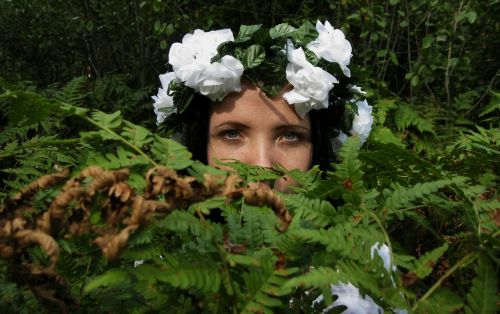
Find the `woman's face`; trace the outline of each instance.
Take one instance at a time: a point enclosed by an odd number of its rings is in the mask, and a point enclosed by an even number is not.
[[[282,90],[278,96],[269,98],[255,86],[245,82],[240,93],[234,93],[229,95],[220,103],[212,106],[209,120],[208,161],[209,165],[215,165],[215,159],[221,160],[234,159],[250,164],[266,167],[270,167],[274,164],[279,164],[288,169],[295,169],[306,170],[310,168],[312,159],[311,124],[308,114],[303,120],[298,116],[293,108],[281,96],[287,90]],[[280,191],[286,192],[291,179],[282,178],[276,181],[275,188]]]

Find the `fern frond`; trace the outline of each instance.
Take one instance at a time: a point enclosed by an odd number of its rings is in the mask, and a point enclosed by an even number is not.
[[[65,85],[64,88],[55,94],[54,97],[56,100],[67,103],[71,105],[81,105],[82,101],[87,97],[88,93],[86,89],[87,79],[85,76],[81,76],[74,78]]]
[[[396,126],[400,131],[406,129],[411,126],[417,128],[415,129],[422,133],[425,132],[429,132],[434,134],[434,128],[432,122],[422,117],[419,112],[411,108],[410,106],[402,104],[398,108],[394,115],[394,119]]]
[[[222,277],[218,269],[211,267],[206,263],[193,265],[178,264],[174,266],[172,265],[166,269],[162,269],[152,268],[152,272],[156,275],[151,277],[162,282],[166,282],[175,287],[183,289],[193,289],[191,288],[199,289],[205,292],[216,292],[220,289]],[[150,265],[141,265],[138,269],[144,266],[148,267]]]
[[[402,148],[406,147],[402,140],[398,135],[394,134],[392,130],[386,127],[374,127],[371,133],[370,132],[370,137],[371,141],[375,141],[384,144],[391,144],[401,148]]]
[[[284,174],[279,171],[273,168],[266,168],[261,166],[253,165],[246,164],[236,160],[229,162],[223,162],[217,161],[217,164],[221,166],[227,166],[232,168],[237,171],[239,176],[245,180],[245,183],[252,182],[269,181],[274,180],[279,178]]]
[[[138,165],[142,165],[146,166],[150,164],[144,157],[126,149],[122,146],[118,146],[115,152],[95,152],[84,162],[86,163],[79,165],[83,167],[93,165],[98,165],[104,168],[109,169],[116,169],[136,166]]]
[[[121,126],[123,121],[122,116],[120,111],[117,111],[111,114],[108,114],[100,111],[94,110],[91,115],[92,118],[101,128],[113,130]]]
[[[472,280],[472,285],[466,297],[467,303],[465,310],[465,314],[478,314],[476,313],[489,314],[498,313],[498,304],[499,298],[497,294],[497,274],[491,262],[484,256],[480,255],[476,267],[476,277]]]
[[[208,240],[214,235],[210,227],[210,221],[203,223],[197,218],[190,213],[185,211],[175,210],[162,220],[158,222],[157,226],[160,228],[165,228],[165,229],[179,233],[188,233],[195,236],[200,237],[203,239]]]
[[[410,271],[415,273],[421,279],[426,277],[431,274],[434,269],[433,268],[439,258],[446,252],[448,248],[448,244],[445,242],[443,245],[425,253],[413,262],[414,266]]]
[[[464,302],[462,298],[458,295],[454,293],[450,290],[445,288],[440,288],[429,297],[429,299],[419,303],[417,313],[428,314],[456,313],[460,312],[464,306]]]
[[[467,178],[458,176],[450,179],[439,180],[430,182],[420,183],[408,188],[401,187],[393,191],[385,191],[386,197],[384,207],[392,210],[411,205],[411,202],[417,199],[425,196],[435,192],[444,187],[452,185],[463,185]]]
[[[298,268],[282,269],[274,270],[272,255],[270,254],[261,254],[261,267],[253,269],[249,272],[242,275],[245,281],[246,297],[243,304],[241,313],[255,313],[259,312],[266,313],[273,313],[269,308],[273,307],[283,306],[283,302],[278,297],[283,295],[280,287],[287,282],[288,277],[292,275],[298,271]],[[266,251],[261,252],[265,253]]]
[[[149,144],[153,141],[153,137],[150,131],[143,127],[129,122],[125,120],[124,123],[124,127],[121,133],[121,136],[139,148],[143,148],[145,145]]]
[[[338,199],[341,197],[342,185],[330,175],[326,179],[320,180],[316,186],[311,190],[303,194],[311,198],[326,199]],[[330,172],[327,173],[331,174]]]
[[[500,130],[497,128],[486,129],[476,125],[477,131],[468,130],[464,132],[460,132],[460,135],[457,140],[446,148],[446,152],[449,154],[455,153],[458,151],[465,151],[496,158],[500,155],[500,152],[498,148],[500,143]]]
[[[317,199],[310,199],[306,197],[299,194],[292,194],[286,195],[284,197],[285,202],[294,215],[294,217],[298,217],[303,218],[314,223],[314,225],[321,228],[333,223],[334,219],[339,213],[335,208],[330,202]]]
[[[234,234],[231,236],[237,238],[239,243],[246,243],[251,248],[258,248],[266,243],[272,243],[276,241],[279,233],[276,227],[278,223],[277,218],[269,207],[263,207],[261,208],[243,203],[242,219],[243,223],[242,227],[239,231],[239,234]]]
[[[404,185],[416,183],[412,181],[428,181],[442,179],[442,173],[434,164],[407,150],[403,147],[390,143],[385,143],[371,140],[370,144],[372,148],[368,151],[364,151],[360,152],[360,157],[365,164],[366,173],[364,176],[365,181],[373,182],[372,185],[387,186],[395,182]]]
[[[169,139],[162,138],[155,135],[153,143],[150,151],[155,160],[160,164],[169,167],[173,169],[178,170],[184,169],[190,166],[193,162],[191,159],[192,155],[187,149],[186,147],[173,140]]]
[[[95,277],[90,280],[85,286],[84,291],[87,293],[91,292],[96,289],[100,287],[117,287],[121,285],[129,285],[131,278],[128,272],[124,270],[120,269],[111,269],[102,274]]]
[[[317,188],[321,177],[321,172],[318,165],[312,166],[314,167],[307,171],[302,171],[297,169],[289,170],[276,165],[272,167],[284,173],[288,177],[292,178],[293,180],[297,182],[298,186],[292,185],[291,189],[296,192],[306,193]]]
[[[300,287],[306,289],[313,287],[321,287],[336,283],[342,280],[342,275],[338,271],[328,267],[321,267],[316,268],[312,268],[305,274],[292,278],[283,284],[280,291],[285,294],[289,293],[295,289],[296,287]]]
[[[357,205],[361,204],[363,193],[362,189],[363,185],[362,176],[363,178],[363,172],[361,169],[362,165],[358,157],[360,145],[359,144],[359,138],[356,136],[352,136],[343,144],[338,155],[342,159],[342,163],[335,165],[335,175],[343,186],[343,193],[342,195],[345,202]]]

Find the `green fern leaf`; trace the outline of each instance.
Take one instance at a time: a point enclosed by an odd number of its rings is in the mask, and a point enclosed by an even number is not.
[[[82,102],[88,94],[87,89],[86,91],[87,85],[87,80],[85,76],[81,76],[73,79],[66,84],[62,90],[55,94],[54,98],[59,101],[67,103],[71,105],[78,105],[82,103]]]
[[[415,127],[419,132],[429,132],[434,134],[434,130],[432,122],[420,116],[419,112],[418,112],[407,105],[400,105],[394,115],[395,124],[400,131],[406,129],[411,126]]]
[[[198,218],[194,216],[190,213],[185,211],[175,210],[157,224],[158,227],[173,231],[179,233],[187,233],[203,238],[201,239],[209,240],[213,235],[211,228],[208,221],[202,224]]]
[[[406,188],[402,187],[397,189],[393,191],[385,191],[386,197],[384,207],[392,210],[411,205],[414,200],[421,198],[435,192],[444,187],[452,185],[463,185],[467,178],[458,176],[450,179],[439,180],[430,182],[418,183],[412,187]]]
[[[311,198],[324,199],[332,198],[330,199],[340,199],[342,190],[342,185],[335,179],[331,176],[331,172],[328,172],[329,176],[323,180],[319,180],[318,184],[311,190],[303,194]]]
[[[262,257],[261,264],[262,267],[244,274],[245,286],[248,290],[247,295],[248,297],[243,306],[241,313],[272,313],[270,308],[283,306],[283,302],[277,297],[284,295],[281,286],[286,283],[289,277],[298,271],[298,268],[281,269],[275,270],[273,268],[271,256],[269,254]]]
[[[232,237],[237,238],[239,243],[246,243],[251,248],[259,248],[265,243],[274,243],[277,239],[279,233],[276,228],[278,222],[276,216],[270,208],[265,206],[263,207],[252,206],[247,204],[243,204],[242,217],[243,225],[238,234],[233,234]]]
[[[123,146],[119,146],[116,148],[116,152],[109,152],[105,153],[99,152],[94,152],[87,161],[87,165],[98,165],[104,168],[109,169],[115,169],[127,167],[132,167],[138,165],[149,165],[149,161],[139,155],[135,154],[135,153],[125,149]]]
[[[119,269],[111,269],[103,274],[95,277],[90,280],[85,286],[84,291],[87,293],[91,292],[96,289],[100,287],[115,287],[123,285],[126,285],[130,283],[130,276],[127,271]]]
[[[363,178],[363,172],[361,169],[361,163],[358,157],[360,145],[359,144],[359,138],[352,136],[343,144],[338,156],[342,159],[341,163],[336,165],[335,175],[340,183],[343,185],[343,198],[345,202],[357,205],[361,204],[363,193],[362,189],[363,185],[362,176]]]
[[[419,306],[416,312],[424,314],[432,314],[453,313],[457,313],[463,309],[464,305],[463,300],[461,297],[450,290],[445,288],[440,288],[433,293],[429,299],[419,302]]]
[[[431,251],[427,252],[421,256],[413,262],[414,266],[410,271],[416,273],[419,279],[424,278],[431,274],[434,266],[439,258],[446,252],[448,248],[448,244],[446,242],[441,246],[436,248]]]
[[[498,303],[499,299],[497,295],[497,281],[498,275],[490,261],[484,256],[480,254],[476,268],[476,277],[472,280],[472,285],[466,298],[467,300],[467,305],[465,309],[465,314],[489,314],[498,313]]]
[[[111,114],[109,114],[99,111],[95,110],[97,111],[93,111],[91,115],[93,120],[102,128],[104,129],[108,129],[112,130],[117,128],[121,126],[123,121],[122,119],[121,112],[117,111]]]
[[[216,292],[220,289],[221,283],[221,275],[217,269],[211,268],[205,264],[203,265],[178,265],[169,267],[168,270],[156,271],[156,280],[168,283],[175,287],[186,289],[196,288],[206,292]]]
[[[279,178],[284,174],[279,171],[272,168],[267,168],[255,165],[251,165],[240,162],[235,160],[230,162],[224,162],[216,161],[218,165],[223,166],[228,166],[232,168],[237,171],[239,176],[245,180],[245,185],[249,182],[271,181]]]
[[[151,143],[153,140],[152,133],[145,128],[141,126],[133,124],[127,121],[124,121],[125,126],[120,135],[130,142],[136,147],[141,148],[146,145]]]
[[[321,266],[322,267],[314,268],[310,269],[307,273],[293,278],[287,281],[282,285],[281,289],[281,293],[286,294],[291,293],[296,287],[300,287],[305,289],[313,287],[321,287],[336,283],[342,280],[341,275],[338,271],[330,268]]]
[[[162,138],[155,135],[153,143],[151,148],[151,152],[155,160],[162,165],[169,167],[173,169],[178,170],[184,169],[190,166],[193,162],[191,159],[192,155],[187,149],[186,147],[173,140],[169,139]]]
[[[280,166],[274,165],[273,168],[284,173],[288,177],[292,178],[293,180],[297,182],[298,186],[292,185],[291,189],[296,192],[306,193],[317,188],[321,177],[321,172],[318,165],[312,166],[314,167],[307,171],[303,171],[296,169],[288,170]]]
[[[321,228],[333,223],[335,217],[339,214],[337,210],[333,206],[330,202],[317,199],[310,199],[299,194],[284,195],[285,202],[294,215],[294,217],[300,217],[313,222],[315,226],[319,227]]]

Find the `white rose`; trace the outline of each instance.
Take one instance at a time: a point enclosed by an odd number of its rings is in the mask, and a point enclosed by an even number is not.
[[[222,58],[220,62],[211,63],[211,59],[217,55],[217,47],[224,42],[234,41],[233,35],[230,29],[223,29],[215,31],[205,32],[201,30],[195,30],[193,34],[186,34],[183,38],[182,43],[174,43],[171,47],[169,53],[169,62],[172,66],[177,77],[189,87],[213,100],[217,99],[221,100],[224,96],[233,91],[240,91],[240,79],[243,72],[243,66],[240,61],[231,56],[227,55]]]
[[[383,313],[383,309],[375,303],[371,297],[367,295],[363,297],[360,293],[358,288],[353,285],[349,282],[346,284],[340,282],[337,284],[332,284],[330,287],[332,296],[333,294],[339,297],[330,305],[323,309],[323,313],[326,313],[333,308],[343,305],[347,307],[342,313],[351,314],[379,313]],[[313,305],[321,302],[325,298],[321,295],[313,301]]]
[[[287,80],[293,85],[294,89],[284,94],[283,97],[289,104],[294,104],[296,112],[303,118],[307,112],[313,109],[328,108],[328,93],[333,88],[333,84],[338,82],[336,78],[329,73],[322,69],[314,66],[306,60],[304,52],[302,48],[294,49],[293,44],[290,40],[287,43],[287,58],[289,62],[286,71]]]
[[[370,106],[366,100],[356,102],[358,110],[358,114],[354,117],[352,129],[350,131],[351,134],[357,134],[360,138],[361,145],[366,141],[366,140],[370,134],[373,122],[372,110],[372,106]]]
[[[200,93],[209,97],[212,101],[221,100],[230,92],[238,92],[241,90],[240,81],[244,68],[241,62],[237,59],[229,55],[227,55],[222,58],[220,63],[216,62],[209,65],[206,69],[205,73],[206,77],[201,84],[199,88]]]
[[[384,309],[375,303],[373,299],[368,295],[362,296],[358,288],[349,282],[346,283],[340,282],[339,283],[330,285],[330,290],[332,295],[336,295],[338,298],[330,305],[323,309],[323,313],[326,313],[333,308],[343,305],[347,307],[342,313],[349,314],[380,313],[384,313]],[[370,251],[372,261],[377,254],[383,261],[384,267],[389,273],[391,263],[390,250],[386,244],[377,242],[371,246]],[[408,314],[408,311],[403,309],[391,309],[393,313],[402,314]],[[314,300],[312,305],[322,302],[325,296],[321,295]],[[395,265],[392,265],[392,272],[395,272],[397,269]],[[394,280],[392,282],[395,287]]]
[[[331,62],[335,62],[339,64],[344,74],[348,77],[350,77],[350,71],[348,67],[352,53],[352,48],[350,42],[345,39],[345,35],[341,30],[333,28],[327,20],[324,25],[319,21],[317,21],[316,28],[319,34],[319,35],[315,40],[310,42],[307,46],[307,48],[315,53],[319,57]]]
[[[167,72],[167,73],[160,75],[160,80],[163,88],[159,88],[157,96],[152,96],[153,100],[155,101],[153,105],[154,107],[154,111],[157,116],[157,123],[160,124],[172,113],[175,112],[175,107],[171,113],[164,112],[160,111],[161,108],[174,108],[173,98],[169,94],[168,96],[168,91],[169,85],[171,81],[177,79],[174,72]]]
[[[356,102],[358,109],[358,114],[354,117],[352,129],[348,132],[352,134],[352,135],[357,134],[360,138],[360,144],[363,144],[369,136],[373,122],[372,110],[372,106],[370,106],[366,100]],[[333,151],[338,151],[341,147],[343,143],[347,140],[348,136],[339,129],[339,135],[335,138],[331,138],[331,144]],[[355,86],[362,93],[363,93],[360,88]]]

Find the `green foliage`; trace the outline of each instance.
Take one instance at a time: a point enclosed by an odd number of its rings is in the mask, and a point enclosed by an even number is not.
[[[437,260],[445,253],[448,248],[447,242],[443,244],[443,245],[428,252],[419,257],[414,263],[414,268],[410,269],[413,272],[420,278],[424,278],[428,276],[432,272],[433,268],[432,266],[436,264]]]
[[[231,308],[244,313],[298,310],[308,313],[316,311],[307,295],[323,295],[327,305],[336,299],[329,295],[329,285],[350,282],[384,308],[412,308],[419,312],[453,311],[494,312],[496,281],[495,255],[499,247],[497,219],[498,203],[496,199],[498,131],[479,127],[477,131],[464,131],[462,136],[445,146],[450,155],[436,161],[406,149],[407,142],[402,138],[396,145],[375,136],[368,140],[368,150],[361,150],[357,137],[350,138],[338,153],[339,162],[326,174],[315,167],[306,172],[284,169],[278,165],[270,169],[233,162],[224,164],[242,177],[244,186],[256,181],[272,182],[284,174],[297,181],[296,193],[282,196],[292,217],[288,230],[282,233],[277,230],[278,219],[271,208],[248,205],[242,201],[216,197],[175,210],[134,233],[119,260],[112,263],[106,261],[84,235],[59,241],[61,256],[57,269],[69,284],[71,293],[80,300],[79,311],[166,311],[223,313]],[[139,194],[145,190],[146,183],[142,174],[153,165],[164,165],[188,173],[202,184],[206,172],[224,180],[230,172],[212,168],[190,159],[191,155],[183,146],[126,120],[119,111],[107,113],[78,106],[79,93],[85,93],[85,80],[78,78],[52,98],[3,82],[2,107],[9,122],[0,134],[2,139],[1,163],[12,166],[3,168],[3,173],[13,177],[4,179],[4,199],[37,176],[50,172],[54,165],[70,165],[76,173],[87,165],[98,165],[109,169],[130,168],[129,181]],[[3,297],[1,306],[10,309],[38,308],[23,283],[4,275],[0,289]],[[417,125],[400,122],[393,125],[392,106],[378,115],[379,128],[384,128],[396,138]],[[40,212],[59,191],[55,188],[35,194],[35,208]],[[30,106],[48,106],[43,119],[26,109],[26,98],[34,102]],[[382,244],[387,245],[389,264],[400,268],[390,272],[377,250],[384,250]],[[27,253],[40,263],[46,263],[47,256],[37,247]],[[58,157],[42,164],[42,156],[53,152]],[[476,278],[466,275],[472,267],[476,268]],[[412,275],[415,279],[407,287],[403,285]],[[29,121],[21,128],[18,121]]]
[[[343,197],[346,202],[358,205],[362,202],[362,191],[363,183],[362,179],[363,173],[361,169],[361,163],[358,158],[359,148],[359,140],[357,137],[353,136],[344,143],[339,153],[339,156],[342,160],[342,162],[336,165],[336,175],[338,182],[342,184],[343,188]]]
[[[354,47],[350,70],[359,78],[374,109],[375,125],[368,141],[361,149],[355,136],[347,141],[338,153],[338,160],[328,172],[315,167],[307,172],[284,169],[277,164],[272,170],[236,162],[229,165],[244,179],[243,186],[253,181],[272,181],[285,174],[297,181],[293,194],[282,196],[293,218],[288,230],[281,234],[276,228],[278,221],[271,208],[248,205],[242,201],[216,197],[176,210],[131,234],[127,248],[116,262],[107,262],[85,234],[58,241],[61,252],[56,270],[68,284],[70,294],[81,302],[73,312],[267,313],[272,312],[316,313],[324,308],[311,308],[312,301],[322,294],[326,305],[336,300],[330,293],[330,285],[350,281],[387,311],[404,308],[417,313],[498,313],[498,265],[499,165],[498,21],[499,7],[496,0],[482,1],[300,1],[145,1],[125,3],[118,1],[1,1],[0,5],[0,57],[0,199],[2,203],[22,187],[43,175],[68,166],[75,175],[89,164],[111,169],[130,168],[129,182],[139,195],[146,189],[145,171],[155,165],[166,165],[203,181],[204,172],[225,178],[228,173],[191,160],[191,153],[178,143],[162,136],[155,126],[149,95],[153,94],[159,73],[168,71],[167,48],[193,29],[241,28],[236,40],[242,48],[240,58],[248,68],[265,65],[268,53],[258,44],[272,37],[285,40],[289,35],[299,42],[312,24],[303,24],[305,19],[328,19],[334,27],[342,29]],[[0,259],[0,313],[52,311],[36,299],[21,277],[15,277],[15,264]],[[60,186],[34,194],[34,211],[43,211],[60,190]],[[371,248],[383,244],[390,248],[391,265],[398,266],[396,272],[388,271]],[[48,257],[36,246],[24,254],[43,264]],[[278,19],[285,19],[268,34],[261,29],[278,23]],[[193,95],[179,93],[186,101]],[[255,45],[244,44],[253,37]],[[264,69],[273,74],[276,68]]]
[[[498,296],[494,292],[497,288],[497,278],[495,269],[489,260],[483,256],[478,257],[478,263],[476,267],[476,276],[472,282],[472,285],[468,294],[467,295],[467,302],[468,306],[464,309],[466,313],[495,313],[498,309]]]

